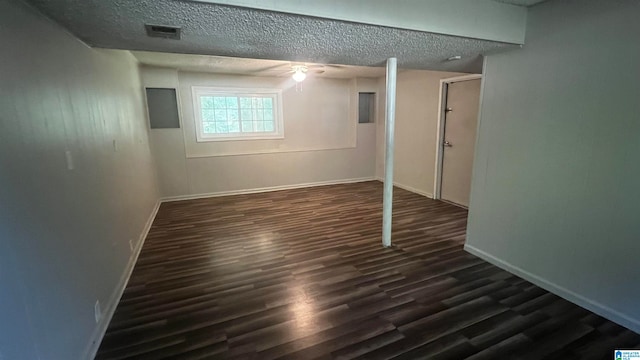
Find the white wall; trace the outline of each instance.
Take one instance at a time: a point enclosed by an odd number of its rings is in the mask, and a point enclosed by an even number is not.
[[[100,300],[104,311],[118,293],[118,288],[132,255],[128,239],[137,242],[157,201],[156,181],[148,143],[142,94],[136,62],[129,53],[92,50],[21,2],[11,0],[0,2],[0,27],[3,33],[0,44],[0,231],[0,359],[84,359],[100,326],[106,325],[105,318],[98,326],[94,319],[94,302]],[[76,169],[67,171],[65,157],[66,150],[72,152]],[[113,148],[113,140],[117,141],[117,153]]]
[[[440,72],[416,70],[403,70],[398,73],[397,79],[394,172],[394,184],[406,189],[433,198],[435,167],[439,90],[441,79],[464,75],[460,73]],[[383,92],[379,112],[383,114],[382,121],[378,122],[376,177],[380,178],[384,177],[384,154],[385,138],[384,115],[384,99],[385,93]],[[383,77],[380,81],[380,86],[384,89],[385,81]]]
[[[640,267],[638,261],[640,250],[640,161],[640,66],[640,49],[638,45],[640,2],[632,0],[610,1],[585,0],[581,1],[551,1],[532,8],[529,14],[526,46],[522,50],[489,56],[486,65],[479,131],[473,177],[467,247],[471,251],[536,283],[636,331],[640,331]]]
[[[370,179],[374,178],[375,156],[375,124],[357,124],[357,91],[378,91],[375,79],[314,79],[310,77],[305,81],[301,92],[297,92],[290,78],[255,77],[185,72],[161,68],[143,67],[143,82],[146,87],[173,87],[178,89],[182,129],[150,129],[151,144],[157,164],[162,197],[179,197],[302,185],[316,183],[345,181],[357,179]],[[283,88],[285,139],[279,140],[234,141],[199,143],[195,139],[191,86],[242,86]]]
[[[353,148],[356,144],[356,122],[350,120],[350,81],[346,79],[324,79],[311,76],[301,84],[301,88],[296,91],[295,82],[291,77],[263,77],[185,72],[178,73],[183,122],[182,123],[187,157],[201,157],[299,151],[308,151]],[[261,88],[282,90],[284,129],[284,138],[275,140],[227,141],[196,142],[192,90],[194,86],[210,86],[226,88]]]
[[[525,40],[526,8],[491,0],[405,0],[401,1],[373,0],[348,1],[338,0],[308,1],[288,0],[265,1],[261,0],[198,0],[198,1],[248,7],[318,17],[413,30],[504,42],[521,44]]]

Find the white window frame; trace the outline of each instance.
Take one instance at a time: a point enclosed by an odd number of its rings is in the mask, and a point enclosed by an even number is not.
[[[192,91],[194,118],[196,133],[196,142],[226,141],[259,140],[266,139],[284,139],[284,130],[282,104],[282,89],[251,88],[215,87],[193,86]],[[201,103],[201,96],[252,97],[250,96],[269,97],[273,99],[274,119],[274,131],[270,132],[254,132],[250,133],[246,132],[219,134],[204,134]]]

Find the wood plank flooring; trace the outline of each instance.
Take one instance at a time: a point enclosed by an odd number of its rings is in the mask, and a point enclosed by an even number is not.
[[[381,213],[382,185],[378,182],[360,183],[166,203],[161,206],[131,278],[102,343],[96,359],[352,359],[487,359],[520,358],[597,359],[612,358],[613,348],[640,348],[640,336],[543,290],[463,251],[467,212],[460,208],[395,188],[393,230],[394,249],[381,248]]]

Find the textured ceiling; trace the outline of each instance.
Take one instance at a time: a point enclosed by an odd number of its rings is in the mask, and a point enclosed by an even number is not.
[[[269,60],[200,55],[179,54],[139,51],[132,51],[133,55],[138,59],[141,64],[145,65],[178,69],[183,71],[210,72],[259,76],[291,76],[292,65],[305,65],[309,67],[309,75],[314,76],[336,78],[375,77],[385,76],[385,69],[381,67],[372,67],[341,65],[337,66],[325,66],[321,64],[303,63],[275,60]]]
[[[494,1],[516,5],[523,6],[532,6],[542,2],[547,1],[548,0],[494,0]]]
[[[398,57],[399,67],[448,71],[481,72],[481,54],[514,47],[515,45],[422,32],[360,24],[281,13],[195,2],[171,0],[28,0],[35,6],[91,46],[108,48],[252,58],[366,66],[382,66],[388,57]],[[182,40],[172,40],[146,37],[144,23],[182,27]],[[448,62],[444,59],[454,55],[461,55],[463,60]]]

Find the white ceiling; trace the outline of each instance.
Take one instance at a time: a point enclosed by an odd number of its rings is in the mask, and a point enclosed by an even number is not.
[[[212,55],[232,57],[297,61],[328,64],[340,64],[364,66],[382,66],[386,59],[393,56],[397,57],[400,67],[446,71],[481,72],[481,54],[517,47],[515,45],[415,31],[346,22],[274,12],[196,2],[168,0],[28,0],[35,6],[88,44],[95,47],[175,53]],[[144,23],[178,26],[182,27],[182,40],[150,38],[145,34]],[[445,60],[452,55],[462,55],[462,60],[451,62]]]
[[[133,55],[144,65],[177,69],[182,71],[205,72],[259,76],[291,76],[292,70],[292,65],[305,65],[309,67],[309,75],[314,76],[334,78],[377,77],[384,76],[386,70],[381,67],[372,67],[341,65],[337,66],[327,66],[320,64],[291,62],[287,61],[240,58],[203,55],[178,54],[140,51],[132,51]]]

